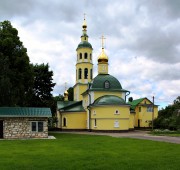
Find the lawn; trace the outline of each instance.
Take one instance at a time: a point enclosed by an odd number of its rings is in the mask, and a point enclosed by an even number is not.
[[[115,138],[107,136],[80,135],[76,134],[60,134],[53,133],[53,135],[58,139],[54,140],[0,140],[0,169],[3,170],[10,169],[17,170],[32,170],[37,169],[58,170],[79,170],[83,169],[86,170],[90,169],[103,170],[134,170],[179,170],[180,164],[180,144],[172,144],[163,142],[159,142],[144,140],[135,139],[119,138]]]

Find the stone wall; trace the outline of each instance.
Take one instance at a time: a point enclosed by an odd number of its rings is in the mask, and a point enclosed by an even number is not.
[[[26,138],[48,138],[48,118],[22,118],[16,117],[18,118],[4,118],[3,133],[5,135],[3,135],[5,139],[9,139]],[[31,127],[31,122],[33,121],[43,121],[43,132],[32,132]]]

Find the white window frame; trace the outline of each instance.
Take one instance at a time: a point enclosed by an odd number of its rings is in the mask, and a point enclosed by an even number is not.
[[[94,109],[93,114],[94,115],[96,115],[96,111]]]
[[[31,132],[40,132],[44,132],[44,121],[31,121]],[[41,122],[43,123],[42,129],[43,127],[42,131],[39,131],[38,123]],[[33,123],[36,123],[36,129],[37,130],[33,131],[32,126]]]
[[[94,128],[97,128],[97,119],[94,119]]]
[[[120,113],[119,110],[115,110],[114,114],[117,115],[121,114]]]
[[[116,120],[114,122],[114,128],[119,128],[119,122],[120,121]]]

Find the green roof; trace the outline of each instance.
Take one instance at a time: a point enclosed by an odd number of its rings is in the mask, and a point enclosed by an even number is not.
[[[106,91],[128,91],[123,89],[122,88],[122,87],[120,83],[116,78],[109,74],[99,74],[92,80],[90,90],[93,91],[103,91],[101,90]],[[108,81],[110,86],[108,87],[110,88],[105,88],[105,82]]]
[[[52,116],[50,108],[41,108],[25,107],[0,107],[0,117],[50,117]]]
[[[89,42],[85,41],[83,41],[79,43],[77,49],[76,50],[80,48],[91,48],[92,50],[92,46]]]
[[[102,96],[95,100],[93,104],[94,105],[126,105],[126,102],[124,101],[125,100],[117,96],[111,95],[104,95],[106,96]]]
[[[57,108],[58,110],[65,107],[69,106],[77,102],[75,101],[57,101]]]
[[[128,104],[130,104],[132,109],[135,109],[138,104],[142,102],[145,98],[141,98],[139,99],[133,100],[131,103],[129,100]]]
[[[64,112],[84,112],[85,111],[82,105],[82,101],[77,101],[79,102],[73,101],[59,101],[58,103],[60,104],[61,102],[61,107],[63,105],[65,106],[57,109],[61,111]]]

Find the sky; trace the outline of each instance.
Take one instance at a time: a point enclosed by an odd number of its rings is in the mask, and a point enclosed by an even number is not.
[[[89,37],[89,41],[93,47],[94,76],[97,76],[97,60],[98,56],[101,52],[101,42],[100,38],[103,34],[106,37],[105,42],[105,51],[109,58],[109,73],[117,78],[120,82],[123,88],[131,92],[130,97],[136,98],[146,97],[152,101],[152,97],[155,96],[155,103],[161,108],[171,104],[180,94],[180,9],[180,0],[90,0],[35,0],[0,0],[0,21],[9,20],[13,26],[18,30],[18,34],[25,47],[27,48],[29,58],[31,63],[36,64],[48,63],[54,74],[53,80],[56,84],[53,93],[54,96],[64,93],[65,85],[67,81],[67,87],[72,87],[75,83],[76,48],[80,41],[80,37],[82,34],[82,25],[84,17],[84,13],[86,14],[87,28],[87,33]]]

